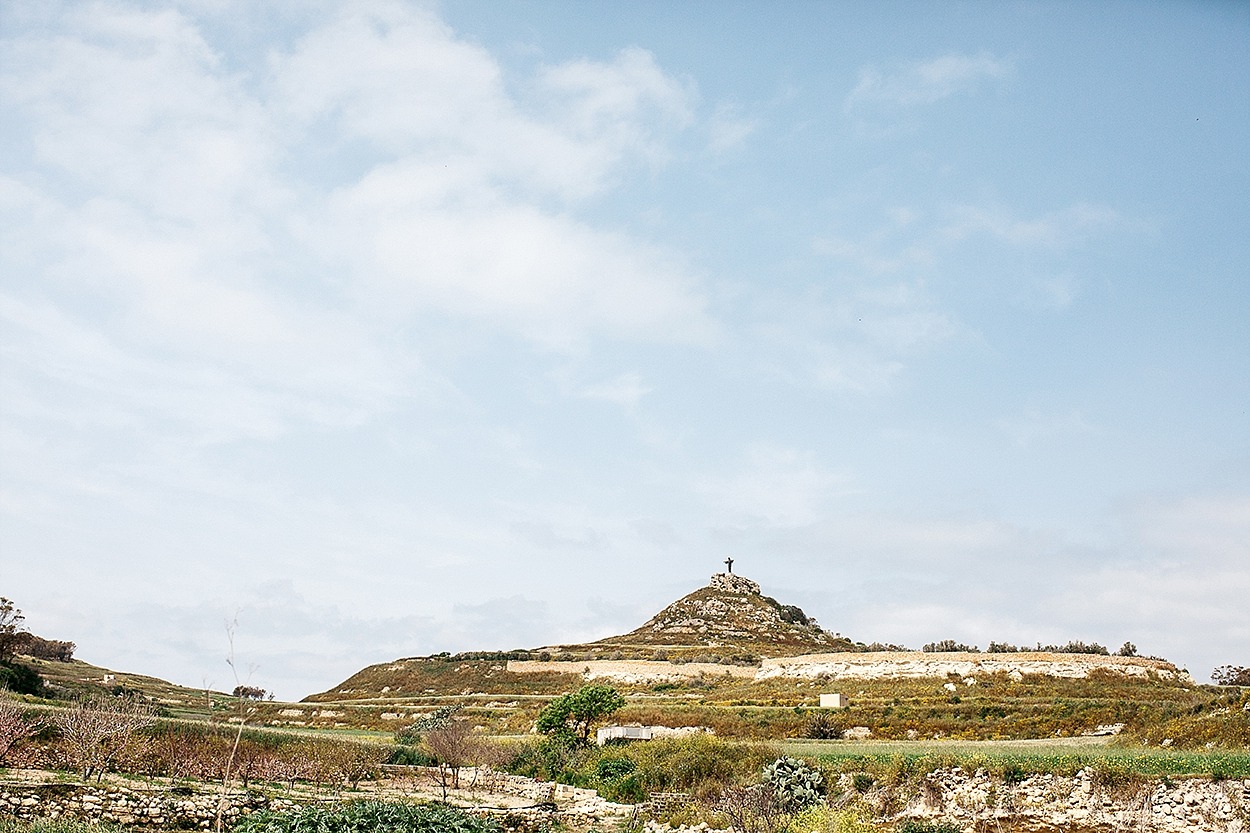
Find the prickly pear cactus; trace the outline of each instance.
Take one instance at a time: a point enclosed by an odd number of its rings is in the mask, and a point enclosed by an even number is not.
[[[784,755],[764,768],[763,780],[773,791],[781,807],[788,811],[799,810],[819,801],[824,787],[823,775],[814,766],[802,760]]]

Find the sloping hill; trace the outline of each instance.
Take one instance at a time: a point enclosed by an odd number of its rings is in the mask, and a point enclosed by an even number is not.
[[[773,598],[763,595],[757,583],[739,575],[721,573],[713,575],[709,584],[673,602],[640,627],[624,635],[612,637],[584,646],[567,646],[567,650],[604,647],[661,649],[732,648],[764,656],[777,656],[855,649],[850,640],[827,632],[796,606],[782,604]]]

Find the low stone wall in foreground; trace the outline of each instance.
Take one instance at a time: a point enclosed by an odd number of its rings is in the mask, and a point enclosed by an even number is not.
[[[954,823],[966,831],[1011,831],[1015,833],[1111,833],[1130,830],[1139,833],[1250,833],[1250,780],[1177,779],[1107,783],[1091,770],[1083,770],[1074,776],[1033,775],[1011,784],[984,771],[970,772],[957,768],[938,770],[902,786],[878,785],[860,795],[854,791],[852,775],[843,775],[832,794],[869,808],[880,822],[896,822],[907,817]],[[214,827],[220,801],[226,828],[240,816],[263,809],[285,810],[306,802],[254,792],[221,794],[181,788],[148,790],[109,784],[0,784],[0,814],[27,820],[66,818],[167,830],[204,830]],[[498,818],[511,830],[540,830],[557,820],[569,830],[602,829],[632,815],[634,808],[608,803],[592,792],[495,773],[496,779],[478,779],[478,788],[490,783],[496,795],[523,799],[510,805],[480,791],[471,802],[461,793],[454,803],[477,804],[468,811]]]

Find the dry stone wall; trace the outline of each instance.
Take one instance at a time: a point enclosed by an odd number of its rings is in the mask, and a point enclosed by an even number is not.
[[[914,798],[900,816],[956,822],[970,829],[1006,829],[1016,831],[1110,831],[1127,830],[1155,833],[1243,833],[1250,828],[1250,780],[1214,782],[1206,779],[1185,779],[1176,781],[1102,785],[1093,770],[1082,770],[1074,776],[1036,775],[1011,785],[983,771],[967,772],[957,767],[928,774],[922,792]]]
[[[968,678],[1001,672],[1021,676],[1034,674],[1066,678],[1084,678],[1098,669],[1128,676],[1145,677],[1153,674],[1165,679],[1190,679],[1171,664],[1160,660],[1090,654],[1064,654],[1044,652],[999,653],[929,652],[868,652],[818,654],[763,659],[755,677],[760,680],[777,677],[848,679],[869,679],[958,676]]]
[[[970,772],[957,767],[929,773],[920,785],[877,787],[855,800],[865,800],[883,823],[909,818],[952,822],[967,830],[1009,830],[1018,833],[1083,833],[1131,830],[1141,833],[1250,833],[1250,781],[1197,779],[1103,784],[1094,772],[1085,769],[1073,776],[1035,775],[1013,784],[982,771]],[[0,814],[27,820],[69,818],[147,828],[201,830],[213,826],[221,799],[227,826],[241,815],[264,809],[293,809],[298,802],[257,792],[220,794],[182,789],[140,789],[112,784],[94,785],[47,783],[39,784],[0,784]],[[556,820],[572,830],[593,829],[633,816],[633,807],[605,802],[596,792],[488,771],[465,770],[461,778],[477,785],[472,792],[457,791],[456,803],[478,805],[470,811],[505,819],[510,829],[536,830]],[[852,775],[843,775],[832,793],[855,797]],[[657,833],[668,826],[649,822],[648,829]]]
[[[545,661],[508,661],[506,670],[513,673],[554,673],[577,674],[588,680],[600,679],[629,684],[675,682],[696,677],[726,675],[760,681],[772,678],[789,678],[838,680],[943,677],[953,674],[965,679],[1001,672],[1020,678],[1033,674],[1067,678],[1084,678],[1097,669],[1135,677],[1155,676],[1192,682],[1188,674],[1163,661],[1132,657],[1034,652],[1002,654],[906,652],[850,652],[764,658],[758,667],[700,663],[681,664],[662,661],[628,660],[595,660],[579,662]]]
[[[205,829],[214,825],[219,807],[227,827],[240,816],[262,809],[289,810],[295,803],[253,792],[220,794],[197,793],[187,789],[142,790],[114,785],[36,784],[32,785],[0,785],[0,812],[23,820],[68,818],[94,822],[109,822],[130,826],[169,829]]]

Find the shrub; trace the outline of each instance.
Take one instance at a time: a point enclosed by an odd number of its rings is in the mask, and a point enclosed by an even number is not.
[[[637,767],[636,763],[628,758],[605,758],[599,760],[595,766],[595,773],[597,778],[602,781],[611,781],[618,780],[636,771]]]
[[[310,805],[288,812],[260,811],[241,818],[232,829],[233,833],[297,833],[301,831],[316,831],[320,833],[427,833],[498,833],[501,828],[492,820],[480,819],[447,805],[417,805],[370,800],[336,805]]]
[[[852,785],[855,791],[861,793],[866,792],[872,788],[875,782],[875,778],[872,774],[864,772],[857,772],[852,775]]]
[[[818,712],[810,718],[805,729],[805,737],[813,739],[839,739],[844,728],[843,722],[826,713]]]
[[[1026,780],[1028,774],[1020,764],[1015,762],[1008,762],[1003,765],[1001,776],[1004,782],[1008,784],[1016,784]]]
[[[398,745],[392,751],[386,763],[390,764],[427,767],[434,766],[437,762],[433,755],[420,747],[408,745]]]
[[[39,695],[43,693],[43,681],[39,674],[28,666],[13,662],[0,662],[0,690],[6,689],[21,694]]]
[[[848,808],[836,809],[823,804],[815,804],[792,816],[786,830],[792,833],[809,833],[813,831],[822,831],[822,833],[876,833],[880,830],[864,811]]]
[[[1108,649],[1103,645],[1096,643],[1085,643],[1079,640],[1072,640],[1061,646],[1056,646],[1052,645],[1044,646],[1039,645],[1037,650],[1046,652],[1080,654],[1086,654],[1109,655]]]
[[[929,643],[923,646],[922,650],[925,652],[970,652],[975,653],[980,651],[978,647],[956,642],[950,639],[946,639],[933,643]]]
[[[1238,686],[1250,686],[1250,667],[1225,665],[1215,668],[1212,673],[1211,678],[1217,685]]]

